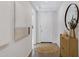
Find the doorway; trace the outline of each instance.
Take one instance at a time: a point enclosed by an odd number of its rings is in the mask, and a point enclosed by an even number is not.
[[[32,48],[33,50],[35,43],[36,45],[36,13],[34,9],[32,7]]]

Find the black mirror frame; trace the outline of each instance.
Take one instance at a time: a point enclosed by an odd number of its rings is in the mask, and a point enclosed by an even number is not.
[[[65,25],[68,31],[69,30],[70,30],[67,25],[66,21],[66,17],[68,10],[70,6],[75,5],[77,9],[77,17],[76,24],[74,29],[75,29],[78,23],[79,15],[79,11],[78,7],[75,3],[71,3],[67,8],[65,14]]]

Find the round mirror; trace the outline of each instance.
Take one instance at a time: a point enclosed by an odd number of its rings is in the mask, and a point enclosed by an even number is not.
[[[68,30],[73,29],[75,29],[78,23],[78,17],[79,13],[78,10],[78,6],[76,4],[72,3],[73,4],[70,4],[67,8],[65,15],[65,25]]]

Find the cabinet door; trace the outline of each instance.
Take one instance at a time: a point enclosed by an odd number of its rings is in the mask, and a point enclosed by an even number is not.
[[[65,58],[66,54],[66,50],[65,52],[66,48],[65,49],[66,45],[66,42],[64,42],[64,38],[62,37],[61,36],[61,40],[60,43],[61,41],[60,45],[61,49],[60,48],[61,52],[61,56],[64,56]],[[65,46],[65,47],[64,48],[64,46]]]
[[[65,57],[68,56],[69,56],[69,42],[67,38],[63,37],[62,36],[60,40],[62,41],[60,41],[61,43],[60,47],[61,45],[61,56]]]
[[[70,51],[70,56],[74,57],[78,56],[78,40],[73,38],[71,39],[70,40],[70,50],[69,53]]]

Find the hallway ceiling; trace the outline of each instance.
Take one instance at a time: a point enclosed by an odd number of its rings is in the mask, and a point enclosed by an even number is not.
[[[34,8],[38,11],[55,11],[59,10],[59,9],[63,2],[61,1],[33,1],[32,4]]]

